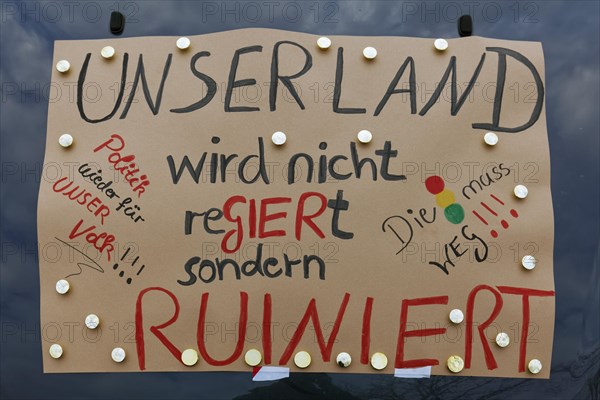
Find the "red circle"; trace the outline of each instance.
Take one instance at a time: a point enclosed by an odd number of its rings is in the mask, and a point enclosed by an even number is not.
[[[427,189],[430,193],[435,195],[443,191],[444,189],[444,180],[439,176],[432,176],[428,178],[427,178],[425,182],[425,185]]]

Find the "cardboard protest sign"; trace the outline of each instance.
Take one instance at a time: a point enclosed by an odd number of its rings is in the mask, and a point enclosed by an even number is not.
[[[48,372],[141,371],[252,371],[244,360],[247,350],[259,350],[260,366],[287,367],[292,372],[389,373],[399,376],[460,375],[549,378],[554,323],[553,232],[549,155],[544,106],[543,57],[541,44],[471,37],[451,40],[445,52],[435,49],[432,39],[332,36],[330,48],[318,49],[315,35],[263,29],[249,29],[190,37],[191,47],[178,50],[174,36],[55,42],[54,63],[68,59],[71,68],[62,74],[53,68],[52,83],[57,94],[49,107],[44,179],[40,189],[38,218],[44,371]],[[295,354],[309,352],[312,362],[303,370],[295,365]],[[446,360],[458,355],[465,368],[451,373]],[[339,352],[347,352],[353,360],[345,369],[335,362]],[[110,359],[113,348],[122,348],[127,356],[120,364]],[[527,370],[530,359],[540,360],[543,369],[536,375]],[[69,282],[69,292],[60,295],[54,287],[61,278]],[[97,315],[100,324],[92,330],[83,322],[89,314]],[[62,358],[52,358],[48,350],[53,343],[63,347]],[[389,362],[372,367],[370,357],[381,352]],[[74,140],[70,147],[60,147],[58,138],[67,132]],[[498,333],[505,333],[511,341],[506,348],[495,344]],[[460,309],[465,319],[454,323],[448,318],[451,310]],[[363,56],[364,47],[375,47],[378,56],[370,60]],[[100,50],[107,45],[116,49],[112,58],[102,58]],[[192,367],[181,362],[183,354],[200,357]],[[525,199],[512,194],[518,184],[528,189]],[[525,255],[536,259],[533,270],[522,267]]]

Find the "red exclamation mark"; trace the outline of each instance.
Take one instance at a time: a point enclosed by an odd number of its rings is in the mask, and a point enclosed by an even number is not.
[[[483,202],[479,203],[490,213],[497,218],[498,215],[493,209]],[[474,210],[471,212],[482,222],[486,225],[489,223],[479,214]],[[506,205],[501,200],[492,194],[489,195],[502,206]],[[504,229],[508,229],[509,223],[505,220],[501,218],[501,224]],[[513,218],[518,218],[518,214],[516,210],[512,209],[509,212]],[[493,238],[498,238],[498,232],[493,229],[489,232]]]
[[[512,209],[508,212],[515,218],[519,218],[517,217],[519,216],[516,210]],[[489,195],[495,200],[502,205],[506,205],[501,200],[492,194]],[[507,226],[508,228],[508,223]]]

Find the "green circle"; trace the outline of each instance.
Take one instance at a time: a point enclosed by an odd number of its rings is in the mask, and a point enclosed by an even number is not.
[[[464,219],[464,210],[461,205],[457,203],[453,203],[444,209],[444,214],[447,220],[453,224],[457,224],[461,223]]]

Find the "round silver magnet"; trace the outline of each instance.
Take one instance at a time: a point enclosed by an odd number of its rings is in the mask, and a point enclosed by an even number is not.
[[[373,137],[371,132],[367,130],[362,130],[358,132],[357,137],[358,141],[365,144],[371,142],[372,138]]]
[[[495,146],[498,142],[499,140],[497,135],[493,132],[487,132],[484,136],[484,141],[487,145],[491,146]]]
[[[508,346],[510,342],[510,339],[508,334],[503,332],[499,332],[501,333],[498,333],[495,340],[496,340],[496,343],[498,346],[503,348]]]
[[[111,357],[115,362],[120,363],[125,360],[126,356],[126,353],[124,349],[120,347],[117,347],[113,349],[111,353]]]
[[[522,199],[526,198],[528,194],[528,190],[526,186],[522,185],[516,185],[513,192],[516,197]]]
[[[373,47],[365,47],[363,50],[363,55],[365,59],[371,60],[377,57],[377,50]]]
[[[191,42],[189,38],[185,37],[179,37],[181,38],[177,39],[176,44],[177,48],[181,50],[185,50],[189,48],[191,44]]]
[[[276,132],[274,132],[272,136],[272,142],[276,145],[280,146],[284,144],[286,142],[287,138],[286,134],[284,132],[278,131]]]
[[[528,364],[528,370],[533,374],[538,374],[542,369],[542,364],[540,360],[536,359],[532,359]]]
[[[70,289],[70,285],[68,281],[64,279],[60,279],[62,280],[57,281],[55,286],[57,293],[61,294],[62,295],[66,294],[69,290]]]
[[[244,357],[246,364],[253,367],[258,365],[260,364],[262,360],[262,356],[260,352],[256,349],[250,349],[245,353],[245,357]]]
[[[327,37],[319,37],[317,41],[317,45],[320,49],[324,50],[329,48],[330,47],[332,43],[330,39]]]
[[[527,255],[522,258],[522,262],[521,263],[524,268],[528,270],[531,270],[535,268],[536,266],[537,261],[535,257],[530,255]]]
[[[346,368],[350,366],[352,360],[350,354],[346,352],[340,352],[336,358],[336,361],[339,366],[343,368]]]
[[[447,41],[446,40],[442,38],[439,38],[434,41],[434,46],[436,50],[441,51],[445,51],[448,47],[449,46]]]
[[[85,324],[87,328],[92,329],[96,329],[100,323],[99,317],[97,315],[93,314],[89,314],[85,319]]]
[[[73,137],[69,134],[62,134],[59,138],[58,143],[59,141],[59,145],[65,148],[66,148],[70,147],[73,143],[74,141]]]
[[[453,355],[448,358],[447,362],[447,366],[450,371],[454,373],[458,373],[462,371],[464,367],[464,361],[461,357],[456,355]]]
[[[111,46],[106,46],[101,49],[101,56],[106,59],[109,59],[113,57],[115,53],[115,49]]]
[[[296,366],[303,369],[308,367],[310,365],[311,361],[311,357],[309,353],[305,351],[299,351],[294,357],[294,362]]]
[[[388,360],[386,355],[382,353],[378,352],[375,352],[371,357],[370,362],[372,367],[377,370],[381,370],[385,369],[388,363]]]
[[[181,359],[181,361],[187,366],[194,366],[198,361],[199,357],[197,351],[193,349],[187,349],[182,352]]]
[[[49,349],[49,353],[52,358],[57,359],[61,357],[63,353],[63,347],[58,344],[52,344]]]
[[[56,65],[56,69],[61,73],[65,73],[69,71],[70,69],[70,62],[67,60],[59,60]]]
[[[464,318],[464,316],[463,312],[459,309],[454,309],[450,311],[449,316],[450,321],[455,324],[459,324],[463,322]]]

